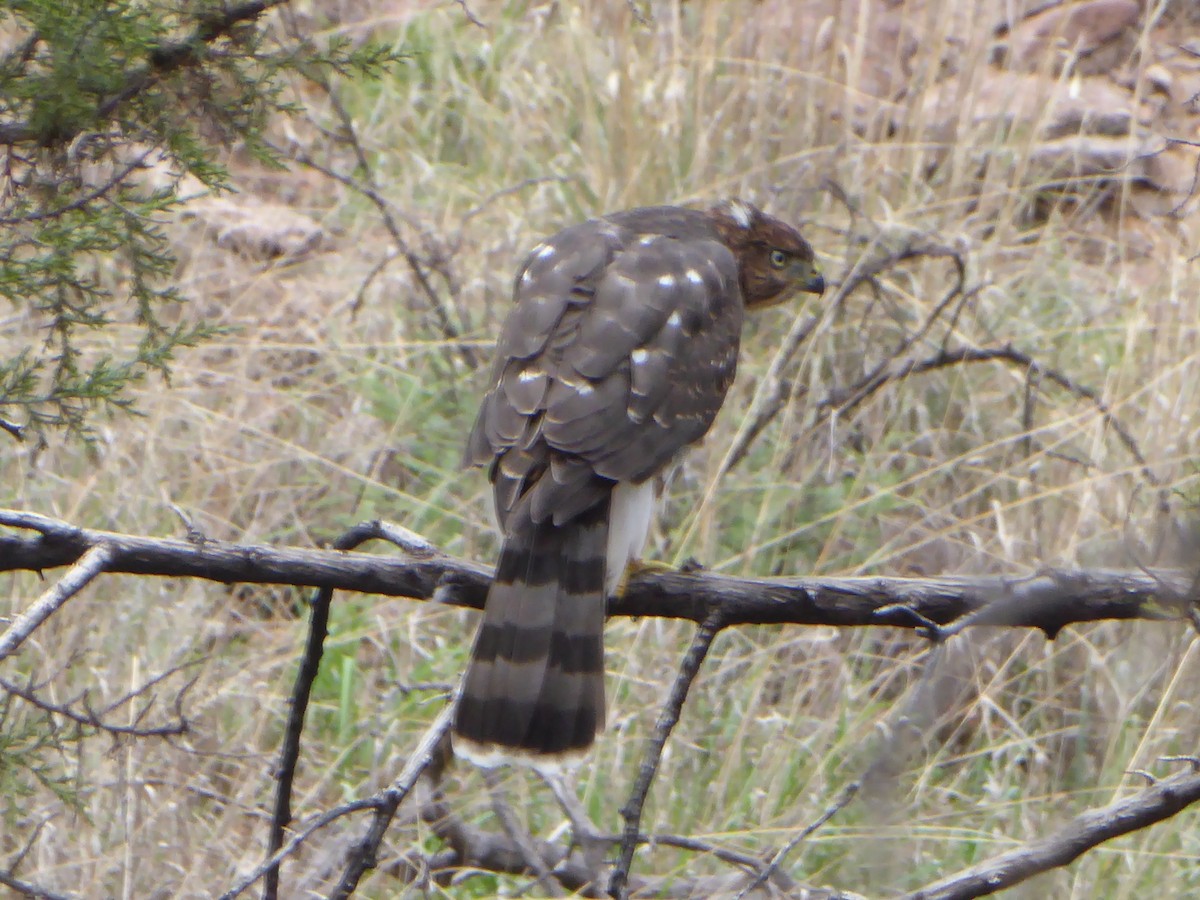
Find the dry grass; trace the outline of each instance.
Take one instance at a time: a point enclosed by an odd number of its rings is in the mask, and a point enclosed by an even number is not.
[[[473,4],[487,30],[467,24],[459,8],[372,0],[343,8],[346,23],[313,27],[394,37],[413,59],[383,82],[338,87],[404,237],[419,254],[449,246],[452,282],[434,278],[455,322],[487,353],[519,252],[555,226],[606,209],[744,193],[801,222],[835,280],[873,249],[926,233],[963,250],[976,294],[953,322],[953,345],[1012,343],[1098,392],[1135,437],[1151,471],[1183,501],[1195,496],[1200,374],[1190,222],[1122,216],[1132,189],[1113,179],[1080,180],[1069,192],[1045,190],[1032,164],[1033,132],[959,117],[948,140],[931,139],[924,92],[949,65],[970,92],[985,78],[990,6],[935,0],[913,5],[909,24],[923,40],[911,61],[864,25],[883,4],[845,4],[822,26],[817,2],[663,4],[647,28],[620,3]],[[797,850],[789,869],[799,880],[877,895],[917,887],[1132,789],[1123,772],[1197,749],[1200,666],[1192,636],[1180,625],[1115,624],[1071,629],[1051,644],[1038,635],[979,631],[959,637],[932,666],[924,644],[887,631],[744,629],[721,636],[668,751],[644,821],[649,830],[691,834],[763,853],[815,818],[847,782],[873,771],[869,791]],[[94,454],[69,446],[0,460],[4,502],[84,524],[151,535],[177,534],[176,503],[213,539],[311,545],[366,517],[393,518],[459,555],[488,559],[496,547],[484,513],[485,478],[456,469],[481,377],[462,365],[401,258],[366,279],[395,246],[367,198],[300,165],[269,173],[234,160],[244,194],[310,216],[326,233],[319,248],[293,261],[246,258],[217,243],[200,218],[179,223],[180,281],[195,310],[235,330],[179,361],[171,386],[148,385],[139,400],[146,417],[106,423]],[[733,398],[708,442],[678,473],[656,550],[665,559],[695,556],[728,573],[1028,572],[1044,564],[1131,566],[1146,560],[1163,524],[1140,468],[1091,404],[1043,382],[1029,407],[1026,373],[996,363],[948,368],[890,385],[849,418],[812,430],[812,401],[853,382],[928,315],[953,281],[949,263],[917,260],[894,268],[837,307],[775,310],[752,326]],[[185,683],[189,735],[170,742],[79,739],[18,700],[0,705],[0,859],[37,834],[21,876],[84,897],[209,897],[260,861],[274,758],[303,629],[295,593],[110,577],[75,599],[1,675],[44,682],[44,695],[62,701],[85,689],[98,709],[165,670],[187,664],[153,689],[157,721]],[[472,616],[393,600],[345,596],[335,603],[330,647],[310,720],[296,808],[300,817],[369,793],[393,777],[441,698],[405,685],[452,681],[464,664]],[[601,828],[618,827],[617,809],[690,629],[677,623],[618,621],[608,631],[612,726],[580,778],[580,794]],[[1194,812],[1101,849],[1070,869],[1043,876],[1013,897],[1191,896],[1200,893],[1198,821]],[[778,339],[805,312],[820,315],[818,330],[783,370],[797,390],[739,466],[717,481],[727,449],[761,393]],[[354,827],[330,831],[284,871],[289,897],[320,888]],[[562,824],[545,789],[514,774],[512,796],[539,834]],[[463,815],[489,814],[478,775],[457,767],[448,784]],[[330,167],[351,174],[352,155],[300,124],[297,139]],[[660,848],[637,865],[692,875],[720,864]],[[895,106],[868,100],[903,64],[915,89]],[[19,610],[40,588],[33,576],[10,578],[0,614]],[[391,851],[431,841],[421,826],[394,827]],[[481,897],[516,883],[478,877],[452,891]],[[362,893],[395,897],[403,885],[377,872]],[[327,98],[306,91],[313,121],[333,121]],[[948,320],[912,352],[930,355],[947,333]]]

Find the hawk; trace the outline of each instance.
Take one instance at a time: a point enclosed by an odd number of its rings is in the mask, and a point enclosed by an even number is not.
[[[504,543],[456,708],[453,740],[456,753],[486,767],[513,760],[547,768],[580,760],[605,724],[603,637],[607,598],[617,590],[630,563],[639,559],[653,514],[655,476],[708,431],[734,378],[744,311],[779,304],[798,291],[821,294],[825,287],[811,247],[795,228],[738,199],[703,210],[664,206],[617,212],[569,227],[533,248],[514,279],[514,307],[501,330],[492,377],[465,449],[465,465],[488,466]]]

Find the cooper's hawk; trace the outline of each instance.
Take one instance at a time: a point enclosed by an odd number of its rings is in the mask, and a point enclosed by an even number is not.
[[[514,285],[515,306],[502,329],[490,385],[467,443],[465,464],[488,465],[504,544],[456,711],[453,742],[457,753],[485,766],[514,760],[546,765],[581,757],[605,723],[603,640],[606,602],[645,543],[654,504],[653,481],[683,449],[706,434],[734,377],[744,310],[777,304],[798,291],[824,291],[811,247],[794,228],[740,200],[703,210],[656,206],[612,214],[567,228],[536,247],[522,265]]]

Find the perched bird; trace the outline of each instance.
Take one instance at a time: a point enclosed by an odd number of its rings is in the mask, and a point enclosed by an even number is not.
[[[465,465],[488,465],[504,544],[455,713],[453,742],[456,753],[484,766],[517,761],[548,768],[582,759],[605,723],[603,639],[606,603],[644,547],[654,508],[654,478],[708,431],[734,378],[744,311],[778,304],[799,291],[821,294],[825,287],[811,247],[795,228],[738,199],[703,210],[667,206],[636,209],[600,217],[567,228],[533,248],[514,280],[514,306],[501,331],[491,380],[466,446]]]

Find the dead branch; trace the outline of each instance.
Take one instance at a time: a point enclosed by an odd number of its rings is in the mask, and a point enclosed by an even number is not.
[[[71,900],[64,895],[53,892],[30,883],[18,879],[9,873],[0,870],[0,884],[13,890],[20,896],[36,900]]]
[[[1166,495],[1161,481],[1151,469],[1136,440],[1108,405],[1095,390],[1078,382],[1056,369],[1044,365],[1025,352],[1008,344],[997,347],[966,347],[951,349],[943,348],[928,358],[909,360],[892,369],[884,364],[840,397],[829,396],[818,403],[818,409],[835,409],[841,414],[853,410],[887,384],[900,381],[909,377],[952,366],[980,362],[1002,362],[1026,370],[1030,375],[1048,380],[1067,392],[1090,403],[1117,436],[1137,465],[1145,481],[1159,492],[1161,505],[1166,506]]]
[[[142,694],[161,678],[157,678],[139,688],[101,712],[94,711],[88,703],[87,691],[67,703],[55,703],[40,696],[35,685],[22,686],[0,677],[0,689],[51,715],[69,719],[77,724],[103,731],[113,736],[148,737],[171,737],[188,733],[189,725],[181,710],[183,694],[190,685],[184,687],[175,701],[176,720],[167,724],[155,726],[142,726],[137,724],[121,725],[110,722],[102,718],[103,714]],[[152,704],[153,700],[134,717],[135,723],[141,720]],[[176,668],[164,675],[172,674],[181,666]]]
[[[113,555],[111,548],[103,542],[98,542],[88,548],[57,585],[46,592],[25,610],[0,637],[0,662],[18,649],[31,634],[48,618],[98,575],[105,570]]]
[[[288,716],[276,774],[277,788],[267,850],[268,858],[273,859],[283,846],[284,833],[292,820],[291,798],[295,771],[299,761],[302,732],[313,685],[318,675],[328,629],[329,613],[333,597],[333,588],[321,587],[312,600],[309,630],[290,700]],[[376,529],[351,528],[334,542],[335,551],[348,551],[373,538],[389,540],[402,550],[417,555],[428,555],[429,544],[405,529],[380,523]],[[264,900],[275,900],[278,896],[281,860],[266,867],[264,882]]]
[[[413,751],[400,774],[389,786],[371,797],[343,804],[316,817],[293,836],[291,840],[221,896],[218,900],[234,900],[266,875],[267,871],[294,853],[318,831],[340,818],[370,809],[374,814],[367,835],[352,851],[340,883],[329,896],[329,900],[344,900],[353,893],[363,873],[377,864],[376,853],[386,830],[400,805],[413,789],[420,777],[437,762],[443,751],[450,725],[453,708],[447,705],[427,730]]]
[[[617,862],[609,880],[609,895],[619,900],[628,898],[628,879],[634,851],[638,840],[643,809],[667,740],[678,721],[690,688],[700,669],[715,637],[725,625],[719,607],[712,610],[698,629],[688,650],[680,664],[679,671],[650,738],[629,798],[620,811],[625,824]]]
[[[397,220],[395,207],[374,182],[370,170],[359,180],[327,166],[295,142],[287,148],[266,142],[280,157],[288,157],[359,194],[374,205],[398,253],[407,264],[446,340],[457,348],[467,368],[479,368],[480,361],[471,342],[463,340],[462,330],[451,313],[452,305],[445,301],[434,286],[431,272],[437,271],[449,285],[451,295],[457,294],[455,281],[447,268],[441,253],[433,253],[431,259],[421,258],[405,238]],[[348,118],[342,122],[352,144],[359,144],[352,122]],[[333,109],[341,109],[336,102]]]
[[[1087,811],[1050,836],[1032,841],[1017,849],[1000,855],[969,869],[904,896],[901,900],[964,900],[996,893],[1050,869],[1067,865],[1099,844],[1168,819],[1200,799],[1200,764],[1190,759],[1192,769],[1157,782],[1134,796],[1099,809]]]
[[[786,843],[782,848],[772,856],[771,860],[733,900],[741,900],[777,874],[782,863],[791,852],[801,843],[822,827],[835,815],[849,804],[858,793],[861,785],[857,782],[851,782],[831,805],[817,818]]]
[[[1156,782],[1134,796],[1099,809],[1087,811],[1050,836],[1039,839],[907,895],[900,900],[964,900],[998,893],[1035,875],[1068,864],[1101,843],[1168,819],[1200,800],[1200,765],[1189,757],[1190,770]],[[472,867],[491,872],[529,873],[525,857],[507,836],[469,826],[456,819],[443,802],[426,805],[421,815],[452,848],[452,853],[437,862],[444,868]],[[700,878],[631,879],[629,897],[730,896],[742,889],[750,896],[765,875],[774,878],[783,875],[756,859],[728,858],[728,851],[717,856],[750,872]],[[536,841],[537,853],[552,866],[555,878],[568,890],[585,889],[595,878],[566,847],[547,841]],[[660,836],[637,835],[637,843],[659,843],[714,853],[712,848],[697,846],[689,839]],[[805,836],[842,808],[852,795],[848,790],[804,832]],[[806,896],[826,898],[854,896],[825,889],[804,888]],[[614,846],[621,838],[614,835],[599,837]],[[800,887],[790,883],[778,885],[786,890]]]
[[[350,855],[342,879],[329,896],[329,900],[345,900],[353,894],[363,874],[377,865],[377,851],[399,806],[412,790],[420,777],[428,771],[436,775],[437,769],[445,764],[445,759],[449,752],[448,739],[454,704],[447,704],[419,742],[398,778],[387,788],[372,798],[375,813],[367,833]]]
[[[518,821],[515,813],[504,796],[501,775],[495,770],[483,770],[482,774],[491,794],[493,814],[501,826],[505,835],[518,852],[524,868],[533,872],[536,877],[533,889],[544,891],[550,897],[564,897],[559,882],[551,878],[551,868],[557,860],[554,856],[544,857],[532,837]]]
[[[949,625],[971,615],[970,624],[1038,628],[1052,639],[1066,625],[1110,619],[1172,620],[1186,617],[1195,602],[1192,574],[1180,571],[1046,570],[1018,576],[948,576],[936,578],[814,577],[734,578],[701,571],[636,575],[623,597],[610,601],[608,615],[686,619],[700,624],[717,607],[726,625],[783,624],[853,627],[886,625],[914,629]],[[0,527],[36,532],[36,536],[0,533],[0,571],[45,570],[74,564],[94,547],[107,546],[109,555],[104,572],[167,577],[193,577],[221,583],[278,584],[348,590],[482,609],[490,579],[489,568],[413,545],[403,558],[337,551],[234,544],[210,540],[195,543],[79,528],[60,520],[27,512],[0,509]],[[390,525],[367,521],[347,534],[387,540]]]
[[[534,874],[526,855],[508,834],[490,831],[465,823],[454,814],[447,803],[440,798],[423,804],[419,816],[450,849],[427,859],[410,853],[396,863],[398,876],[412,882],[420,872],[442,884],[448,883],[452,874],[462,876],[463,870],[518,875]],[[710,855],[740,870],[720,876],[681,877],[678,873],[667,876],[629,876],[629,895],[635,898],[725,896],[747,885],[767,869],[767,864],[760,858],[693,838],[669,834],[638,834],[637,845],[669,846]],[[562,888],[588,896],[607,896],[598,892],[597,884],[601,883],[601,866],[587,858],[587,850],[553,841],[529,838],[533,848],[546,865],[552,867],[551,875]],[[769,873],[773,888],[796,892],[802,887],[780,870]],[[618,848],[624,836],[598,833],[593,836],[602,851]],[[825,893],[813,892],[812,900],[825,897]]]

